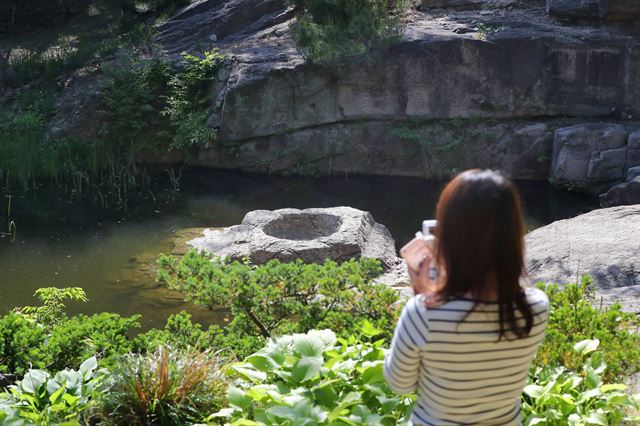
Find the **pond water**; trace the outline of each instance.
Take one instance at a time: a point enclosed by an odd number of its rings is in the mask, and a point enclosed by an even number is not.
[[[0,315],[16,306],[38,304],[33,295],[36,288],[48,286],[79,286],[86,290],[90,303],[70,304],[69,311],[73,313],[115,312],[125,315],[142,314],[143,328],[162,327],[168,315],[185,309],[191,312],[196,320],[204,324],[220,321],[220,313],[206,311],[181,301],[179,296],[158,287],[150,274],[140,274],[137,260],[142,257],[155,258],[159,252],[168,250],[167,239],[180,229],[192,227],[222,227],[239,223],[248,211],[259,209],[325,207],[345,205],[370,211],[377,221],[387,226],[399,245],[410,239],[422,220],[433,215],[435,204],[443,183],[411,178],[374,177],[322,178],[290,178],[201,170],[193,170],[183,175],[180,192],[171,203],[160,197],[154,202],[140,203],[126,215],[102,212],[81,201],[63,201],[50,189],[12,198],[11,215],[17,226],[16,241],[0,238]],[[594,198],[558,191],[545,182],[517,182],[523,198],[529,228],[534,228],[553,221],[578,215],[598,207]]]

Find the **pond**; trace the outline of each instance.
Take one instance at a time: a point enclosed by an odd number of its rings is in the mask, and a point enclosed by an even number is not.
[[[205,170],[192,170],[183,174],[180,193],[171,201],[159,197],[153,202],[138,203],[125,214],[105,213],[81,201],[65,201],[48,188],[22,197],[12,197],[11,216],[17,227],[16,241],[12,242],[6,237],[0,240],[0,313],[4,313],[16,306],[38,304],[33,295],[36,288],[50,286],[79,286],[86,290],[90,303],[69,305],[69,311],[73,313],[117,312],[123,315],[142,314],[143,328],[162,327],[168,315],[186,309],[201,323],[220,322],[222,314],[203,310],[181,301],[179,296],[158,287],[151,274],[140,274],[138,261],[141,257],[154,258],[161,252],[169,249],[166,240],[179,230],[191,227],[222,227],[239,223],[248,211],[259,209],[325,207],[345,205],[370,211],[377,221],[387,226],[399,245],[410,239],[423,219],[432,217],[438,195],[444,183],[412,178],[363,176],[322,178],[277,177]],[[545,182],[517,182],[523,198],[529,229],[583,213],[598,207],[594,198],[556,190]]]

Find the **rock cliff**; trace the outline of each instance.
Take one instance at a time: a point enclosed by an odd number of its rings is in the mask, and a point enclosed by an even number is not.
[[[632,2],[627,6],[601,0],[594,12],[571,12],[567,5],[584,5],[582,1],[521,2],[498,0],[426,0],[408,14],[405,35],[397,44],[336,68],[309,63],[297,51],[288,31],[295,14],[280,0],[204,0],[187,7],[160,27],[160,41],[171,56],[196,48],[218,48],[230,58],[227,68],[221,71],[211,100],[216,110],[209,123],[219,129],[220,145],[199,153],[198,165],[273,173],[287,172],[320,174],[361,173],[439,177],[469,167],[501,168],[516,178],[549,179],[558,129],[588,122],[624,126],[627,133],[640,127],[634,120],[640,113],[640,19]],[[610,163],[617,163],[623,152],[603,153],[595,172],[603,182],[586,174],[576,187],[588,187],[597,191],[624,180],[624,173],[607,171]],[[635,10],[620,22],[620,10]]]

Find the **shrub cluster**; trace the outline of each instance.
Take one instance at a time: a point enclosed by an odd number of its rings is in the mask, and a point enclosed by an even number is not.
[[[310,59],[319,62],[331,63],[343,60],[347,57],[364,53],[373,46],[398,37],[402,31],[401,15],[408,1],[399,0],[289,0],[287,1],[297,9],[297,19],[292,28],[292,34],[303,54]]]
[[[256,266],[238,261],[228,262],[218,259],[212,260],[191,250],[182,259],[163,255],[159,259],[159,282],[174,290],[182,292],[187,300],[207,308],[224,307],[230,310],[231,320],[218,335],[218,347],[229,347],[239,357],[245,356],[261,347],[265,340],[272,336],[307,331],[317,327],[341,330],[348,335],[351,326],[366,319],[382,330],[384,338],[390,338],[396,325],[398,293],[384,284],[376,284],[372,281],[382,273],[380,262],[372,259],[353,259],[339,264],[328,260],[323,264],[306,264],[300,261],[285,263],[275,260]]]
[[[539,283],[539,288],[544,289],[550,299],[550,318],[544,341],[538,351],[534,364],[541,367],[547,365],[562,365],[569,369],[576,371],[580,370],[583,361],[581,356],[573,348],[574,343],[587,339],[598,339],[608,367],[605,374],[606,380],[620,380],[640,371],[640,335],[637,330],[640,324],[636,315],[622,311],[620,305],[614,304],[603,309],[598,307],[598,301],[593,298],[593,285],[590,277],[584,276],[580,284],[568,284],[562,288],[556,284],[544,285]]]
[[[225,58],[216,50],[205,52],[200,56],[183,54],[181,68],[173,69],[167,60],[161,56],[145,54],[142,50],[134,48],[121,49],[114,62],[103,65],[102,97],[101,106],[104,122],[100,132],[104,138],[122,149],[131,157],[144,148],[169,149],[184,149],[196,145],[207,145],[215,140],[215,131],[206,124],[211,111],[209,95],[209,87]],[[149,145],[148,139],[154,139],[153,146]]]
[[[82,289],[41,289],[38,293],[42,306],[21,308],[0,318],[0,372],[15,373],[20,380],[0,397],[0,424],[90,424],[121,425],[219,423],[255,425],[404,424],[408,419],[416,395],[393,395],[382,376],[382,362],[398,315],[398,296],[385,286],[371,283],[381,273],[380,262],[368,259],[313,264],[270,262],[259,267],[241,262],[226,262],[191,252],[179,259],[166,256],[159,258],[161,283],[183,292],[188,299],[203,306],[228,308],[231,316],[228,326],[204,328],[184,313],[170,317],[164,329],[155,329],[135,336],[131,334],[139,325],[139,317],[124,318],[108,313],[67,317],[63,309],[66,299],[84,300]],[[617,425],[638,420],[639,397],[629,395],[623,380],[639,370],[637,320],[615,305],[601,310],[589,305],[589,280],[577,285],[546,287],[551,303],[549,331],[532,368],[522,401],[524,424],[565,425],[594,424]]]

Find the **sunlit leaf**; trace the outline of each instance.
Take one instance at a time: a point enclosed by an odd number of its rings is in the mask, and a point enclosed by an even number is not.
[[[588,340],[583,340],[579,342],[574,345],[574,350],[580,354],[584,355],[585,354],[595,351],[598,347],[600,343],[599,339],[591,339],[593,340],[586,339]]]

